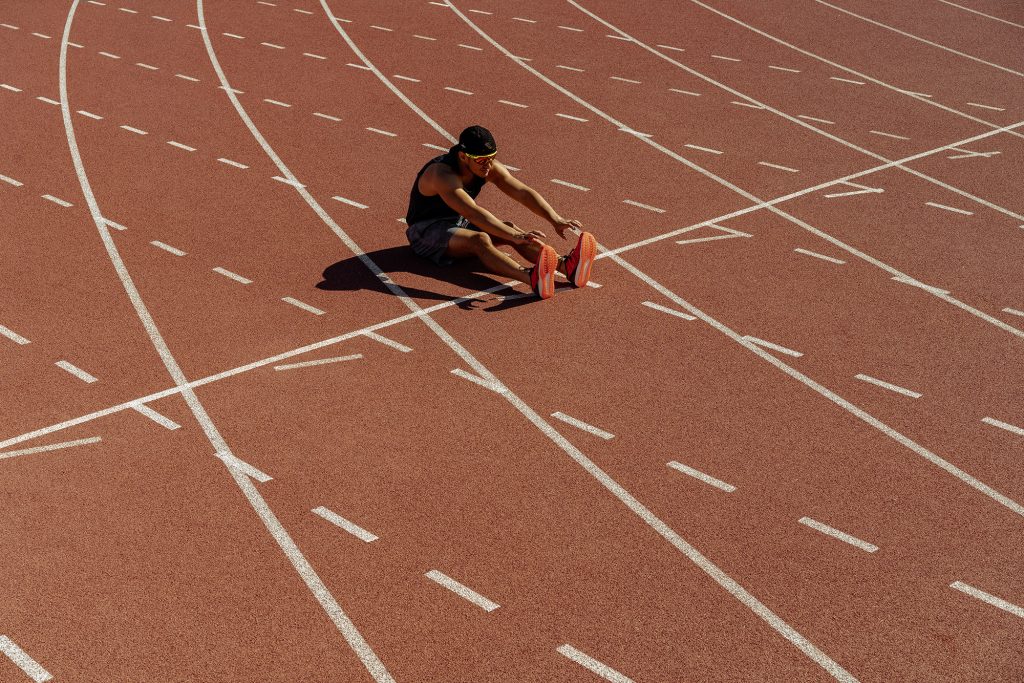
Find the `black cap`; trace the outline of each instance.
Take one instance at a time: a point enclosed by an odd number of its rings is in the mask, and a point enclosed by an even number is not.
[[[460,150],[468,154],[476,156],[486,156],[496,153],[496,144],[492,135],[486,128],[478,125],[474,125],[463,130],[459,137],[459,146]]]

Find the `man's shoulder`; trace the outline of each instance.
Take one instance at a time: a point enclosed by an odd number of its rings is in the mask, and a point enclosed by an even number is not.
[[[464,186],[459,175],[443,160],[443,156],[429,162],[422,176],[429,183],[439,188],[444,187],[459,188]]]

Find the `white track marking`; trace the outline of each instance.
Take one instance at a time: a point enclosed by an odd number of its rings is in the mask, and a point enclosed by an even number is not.
[[[863,374],[859,374],[854,377],[862,381],[873,384],[899,394],[913,398],[920,398],[922,394]]]
[[[700,97],[701,95],[700,93],[684,90],[673,88],[669,88],[669,91],[677,93],[691,96]]]
[[[283,46],[279,45],[265,42],[261,42],[260,45],[268,47],[274,49],[283,50],[286,48]]]
[[[798,173],[800,170],[792,168],[771,163],[762,161],[758,161],[757,164],[772,168],[792,173]]]
[[[589,188],[579,185],[558,179],[551,179],[550,182],[567,187],[585,192],[590,190]]]
[[[394,74],[393,77],[404,81],[418,83],[422,80],[411,77],[398,74]]]
[[[684,146],[688,148],[713,154],[720,155],[724,153],[722,151],[691,144],[684,144]]]
[[[838,198],[863,194],[880,193],[884,193],[884,188],[878,188],[870,187],[856,183],[846,181],[839,184],[841,184],[858,188],[857,190],[836,193],[832,193],[824,195],[827,198]]]
[[[125,125],[118,126],[129,132],[139,135],[147,135],[148,132],[131,126]]]
[[[435,150],[444,152],[448,152],[450,148],[446,147],[440,146],[429,143],[423,143],[423,146]],[[507,163],[506,166],[507,168]]]
[[[98,381],[98,379],[89,373],[65,360],[61,360],[53,363],[58,367],[75,376],[86,383],[94,383]]]
[[[221,34],[227,37],[238,40],[243,40],[246,38],[245,37],[237,34],[229,33],[225,32]]]
[[[512,20],[533,24],[537,23],[537,21],[531,19],[519,17],[512,17]]]
[[[606,680],[612,683],[634,683],[634,681],[603,663],[572,646],[568,644],[563,644],[556,649],[556,651],[577,664]]]
[[[970,102],[966,102],[967,105],[988,110],[997,111],[1001,112],[1006,110],[1003,108],[982,104]]]
[[[244,475],[261,483],[265,483],[271,481],[272,477],[246,462],[229,453],[217,453],[216,455],[228,468],[236,470]]]
[[[173,20],[172,19],[156,15],[152,15],[151,19],[152,18],[159,21],[168,22],[172,22]]]
[[[473,374],[461,369],[457,368],[451,371],[452,374],[472,382],[489,390],[500,394],[502,390],[499,385],[495,383]],[[511,297],[505,297],[506,299],[513,298],[518,298],[518,296]]]
[[[521,108],[527,108],[528,105],[515,102],[506,100],[498,100],[498,102],[506,105]]]
[[[1005,308],[1001,311],[1014,315],[1024,317],[1024,311],[1014,309],[1010,308]]]
[[[187,75],[178,73],[180,74],[175,74],[175,77],[188,81],[193,82],[200,82],[200,79]]]
[[[314,112],[313,115],[322,118],[336,122],[340,122],[342,119],[334,116],[318,112]]]
[[[158,67],[144,63],[136,63],[135,65],[148,70],[154,71],[159,70],[159,67]]]
[[[237,168],[244,170],[249,168],[249,166],[233,160],[225,158],[218,158],[217,161],[224,164]]]
[[[331,198],[339,202],[361,209],[365,209],[369,208],[368,206],[352,200],[339,196],[335,196]]]
[[[464,95],[473,95],[472,92],[448,86],[444,86],[444,90]]]
[[[662,44],[658,44],[657,47],[664,49],[681,52],[686,50],[683,48]]]
[[[304,56],[315,59],[322,60],[327,60],[327,58],[328,57],[313,53],[303,53],[303,57]]]
[[[105,218],[104,219],[104,224],[114,229],[121,231],[126,231],[127,229],[126,227],[120,224]]]
[[[1019,24],[975,10],[949,1],[950,0],[938,0],[946,4],[970,12],[974,13],[992,20],[1020,28],[1024,29],[1024,24]]]
[[[556,69],[557,68],[574,72],[581,73],[585,72],[585,69],[563,65],[556,65]]]
[[[925,205],[944,210],[964,215],[974,215],[973,212],[945,205],[932,202],[926,202]]]
[[[847,83],[859,85],[866,85],[866,82],[856,80],[833,76],[829,79]]]
[[[352,354],[345,356],[288,364],[274,366],[274,371],[280,371],[296,369],[349,361],[363,358],[363,354]]]
[[[18,93],[22,92],[22,89],[16,87],[5,83],[4,84],[0,84],[0,88],[8,90],[12,92]]]
[[[315,13],[309,10],[298,8],[293,8],[295,12],[307,15],[312,15]]]
[[[956,581],[950,584],[950,588],[957,590],[1018,617],[1024,618],[1024,608],[1021,607],[960,581]]]
[[[820,254],[812,251],[799,248],[795,248],[793,251],[799,253],[840,265],[846,264],[847,262],[836,258]]]
[[[122,58],[118,55],[102,51],[97,54],[113,59],[120,59]]]
[[[284,297],[280,300],[307,311],[316,315],[325,315],[324,311],[291,297]]]
[[[211,269],[217,273],[243,284],[251,284],[252,280],[249,279],[221,267],[215,267]]]
[[[43,96],[37,96],[35,99],[42,102],[53,105],[58,105],[59,107],[59,102],[47,97]]]
[[[382,31],[387,32],[393,32],[393,29],[386,27],[375,25],[371,25],[370,28],[373,29]]]
[[[750,343],[767,348],[792,357],[802,357],[803,353],[766,341],[765,340],[748,335],[742,337],[742,339]]]
[[[827,535],[854,546],[866,552],[871,553],[877,552],[878,547],[832,527],[807,517],[802,517],[798,522]]]
[[[189,152],[195,152],[196,148],[192,147],[176,141],[171,140],[166,142],[167,144]]]
[[[764,106],[754,104],[746,102],[732,101],[731,104],[759,110],[765,109]]]
[[[51,36],[45,34],[34,32],[30,35],[44,39],[51,39]]]
[[[14,25],[3,23],[0,26],[12,30],[19,30],[19,27]]]
[[[155,410],[144,404],[141,403],[133,406],[133,409],[146,417],[169,430],[177,430],[182,426],[180,425]]]
[[[489,15],[487,16],[493,15],[493,13],[489,11],[482,10],[476,9],[471,9],[467,11],[474,13],[484,15]]]
[[[65,449],[100,442],[102,438],[97,436],[87,438],[47,445],[23,449],[12,451],[0,452],[0,459],[3,459],[38,453]]]
[[[977,157],[987,158],[1001,154],[1001,151],[979,152],[954,148],[950,149],[960,154],[947,156],[948,159],[957,159]]]
[[[559,411],[551,414],[551,416],[565,423],[605,440],[609,440],[614,438],[614,434],[608,432],[565,414]]]
[[[52,679],[52,675],[17,645],[7,635],[0,635],[0,652],[2,652],[30,678],[36,683],[43,683]]]
[[[150,242],[152,245],[179,257],[187,255],[187,253],[181,250],[160,241],[154,240]]]
[[[283,184],[289,185],[295,187],[305,187],[307,186],[297,181],[293,181],[283,177],[279,176],[273,176],[272,179]]]
[[[120,8],[119,7],[119,11],[132,14],[138,14],[138,11],[133,9],[127,8],[122,8],[124,7]]]
[[[274,105],[287,108],[292,106],[291,104],[272,99],[266,98],[263,101]]]
[[[869,132],[876,135],[890,138],[895,139],[907,141],[911,140],[911,138],[904,136],[889,133],[881,131],[871,130]]]
[[[83,110],[77,110],[79,114],[95,120],[102,120],[103,118],[102,116]]]
[[[676,461],[672,461],[666,464],[669,467],[728,493],[734,492],[736,487],[704,473]]]
[[[616,80],[622,82],[633,84],[642,84],[642,82],[637,80],[616,76],[610,76],[609,78],[612,80]]]
[[[495,611],[499,605],[466,586],[437,570],[430,570],[424,575],[429,579],[444,587],[487,612]]]
[[[624,41],[628,41],[629,39],[619,35],[607,34],[606,37],[613,39]]]
[[[321,506],[310,511],[365,542],[368,543],[378,540],[377,536],[325,507]]]
[[[779,71],[794,73],[801,73],[801,70],[800,70],[772,65],[769,64],[767,68]]]
[[[557,28],[573,32],[584,32],[584,29],[573,27],[559,25]]]
[[[423,40],[431,41],[435,41],[438,39],[434,37],[433,37],[415,34],[414,35],[413,37]]]
[[[918,288],[941,297],[950,294],[949,290],[945,290],[935,286],[925,284],[911,277],[898,275],[891,278],[893,281]]]
[[[42,194],[41,197],[62,207],[67,208],[72,207],[73,204],[57,197],[47,194]]]
[[[588,122],[588,119],[583,118],[570,115],[562,113],[556,113],[555,116],[574,121],[579,122]]]
[[[1011,432],[1020,436],[1024,436],[1024,428],[1005,422],[989,417],[985,417],[980,421],[986,424]]]
[[[15,187],[22,187],[23,183],[7,176],[0,175],[0,180]]]
[[[694,238],[675,241],[677,244],[682,245],[729,239],[738,237],[751,238],[753,235],[712,223],[705,223],[678,231],[682,233],[689,232],[704,227],[709,227],[727,234],[698,238]]]
[[[392,132],[376,128],[371,127],[367,127],[366,130],[382,135],[390,137],[397,137],[397,134]]]
[[[0,325],[0,334],[10,340],[20,345],[26,345],[32,342],[28,339],[18,334],[6,326]]]
[[[735,58],[731,58],[731,57],[712,54],[711,57],[717,59],[728,61],[737,62],[741,62],[742,60]]]
[[[696,320],[697,318],[678,310],[674,309],[649,301],[643,301],[642,305],[652,309],[660,311],[689,321]]]
[[[829,125],[835,125],[835,122],[828,120],[807,115],[797,115],[797,118],[824,124]]]
[[[633,200],[625,199],[622,203],[658,213],[665,213],[665,210],[652,206],[645,204],[640,203]]]
[[[459,48],[460,47],[467,49],[478,51],[482,51],[484,49],[482,48],[465,44],[459,44]]]
[[[406,353],[413,352],[412,348],[381,335],[374,332],[364,332],[363,335],[382,344],[389,346],[401,352]]]

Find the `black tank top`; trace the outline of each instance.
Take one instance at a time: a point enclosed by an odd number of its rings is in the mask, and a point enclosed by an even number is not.
[[[442,218],[458,218],[459,214],[445,203],[441,195],[425,196],[418,190],[418,182],[428,167],[435,163],[443,163],[449,166],[456,174],[460,173],[456,148],[452,148],[449,152],[432,159],[424,165],[418,173],[412,187],[409,204],[406,216],[406,223],[410,226],[425,220],[436,220]],[[474,176],[464,188],[469,195],[475,199],[479,194],[486,182],[485,178]]]

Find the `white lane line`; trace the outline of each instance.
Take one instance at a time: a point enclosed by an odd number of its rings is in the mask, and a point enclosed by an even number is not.
[[[985,417],[980,421],[986,424],[1011,432],[1020,436],[1024,436],[1024,428],[1005,422],[989,417]]]
[[[801,73],[800,70],[772,65],[768,65],[767,68],[775,70],[793,73]]]
[[[217,160],[218,162],[244,170],[249,168],[248,166],[239,162],[230,159],[224,158],[218,158]]]
[[[170,22],[174,21],[172,19],[156,15],[151,15],[151,18],[161,21],[166,22]]]
[[[714,58],[727,61],[740,62],[742,60],[735,58],[731,58],[731,57],[712,54],[711,57]]]
[[[265,483],[271,481],[272,477],[237,457],[228,453],[216,453],[215,456],[221,460],[227,466],[240,472],[246,476],[261,483]]]
[[[103,118],[102,116],[83,110],[77,110],[79,114],[95,120],[102,120]]]
[[[669,467],[728,493],[734,492],[736,487],[688,466],[682,464],[676,461],[672,461],[666,464]]]
[[[177,430],[182,426],[180,425],[150,407],[142,403],[132,406],[134,410],[160,425],[169,430]]]
[[[278,365],[272,368],[276,371],[281,371],[302,368],[310,367],[349,361],[363,358],[363,354],[352,354],[350,355],[295,363]]]
[[[200,82],[200,79],[184,74],[179,73],[174,76],[191,82]]]
[[[583,118],[570,115],[562,113],[556,113],[555,116],[574,121],[581,122],[588,122],[588,119]]]
[[[653,134],[640,132],[627,127],[618,128],[620,132],[624,132],[638,137],[647,138],[653,137]]]
[[[684,48],[662,44],[657,44],[656,47],[669,50],[681,52],[685,51]]]
[[[871,193],[884,193],[884,188],[875,188],[848,181],[844,181],[837,184],[840,184],[858,188],[857,190],[836,193],[832,193],[824,195],[827,198],[836,198]]]
[[[353,68],[370,71],[369,67],[366,66],[361,64],[351,63],[347,63],[346,66]]]
[[[386,27],[375,25],[371,25],[370,28],[386,32],[393,32],[393,29]]]
[[[806,115],[797,115],[797,117],[805,120],[812,121],[829,125],[835,125],[834,121],[824,119],[810,116]]]
[[[361,334],[379,343],[386,345],[404,353],[408,353],[413,351],[412,348],[372,331],[368,331]]]
[[[326,313],[322,310],[300,301],[291,297],[284,297],[280,300],[307,311],[316,315],[322,315]]]
[[[295,12],[304,14],[308,15],[312,15],[315,13],[309,10],[297,8],[293,8]]]
[[[800,170],[763,161],[759,161],[757,164],[772,168],[792,173],[798,173]]]
[[[100,51],[98,54],[113,59],[120,59],[122,58],[118,55],[107,52]]]
[[[938,0],[946,4],[970,12],[974,13],[992,20],[1020,28],[1024,28],[1024,24],[1019,24],[991,15],[979,11],[947,0]]]
[[[649,301],[644,301],[641,305],[690,321],[698,319],[697,318],[678,310],[674,309]]]
[[[431,41],[435,41],[438,39],[433,37],[415,34],[414,33],[413,37],[423,40]]]
[[[310,53],[303,53],[303,56],[321,60],[326,60],[327,58],[326,56],[318,55],[320,54]]]
[[[1024,311],[1019,310],[1010,308],[1005,308],[1001,310],[1003,312],[1018,316],[1024,317]]]
[[[918,288],[938,296],[942,296],[950,294],[950,290],[945,290],[935,286],[928,285],[908,276],[895,276],[890,279],[896,282]]]
[[[622,203],[630,205],[647,210],[658,213],[665,213],[665,210],[628,199],[624,199]]]
[[[456,88],[447,86],[444,87],[445,90],[465,95],[473,95],[472,92]]]
[[[551,179],[550,182],[567,187],[585,192],[590,190],[589,188],[579,185],[558,179]]]
[[[573,27],[560,25],[556,28],[573,32],[584,32],[584,29]]]
[[[278,182],[294,187],[304,188],[307,186],[296,180],[292,180],[279,176],[273,176],[272,179]]]
[[[127,8],[125,8],[121,7],[123,8],[118,8],[120,12],[121,11],[126,13],[137,14],[138,14],[138,11],[133,9]]]
[[[507,105],[520,108],[527,108],[528,105],[502,99],[497,102]]]
[[[196,148],[188,146],[182,143],[171,140],[168,140],[167,144],[184,150],[190,152],[195,152]]]
[[[100,442],[102,437],[97,436],[93,437],[29,448],[12,451],[0,452],[0,459],[10,458],[19,456],[65,449]]]
[[[766,348],[794,357],[799,357],[803,356],[803,353],[766,341],[765,340],[748,335],[742,337],[742,339],[750,343]]]
[[[278,106],[285,107],[291,107],[292,105],[288,103],[281,102],[273,99],[266,98],[262,101]]]
[[[957,590],[973,597],[981,601],[1005,611],[1018,617],[1024,618],[1024,608],[1016,605],[958,580],[950,584],[950,588]]]
[[[946,157],[949,159],[957,159],[979,157],[987,158],[1001,154],[1001,151],[979,152],[956,148],[951,148],[950,151],[954,151],[960,153],[957,155],[952,155]]]
[[[723,151],[713,149],[691,144],[684,144],[685,147],[718,155],[723,154]]]
[[[249,279],[221,267],[215,267],[211,269],[217,273],[243,284],[251,284],[252,280]]]
[[[622,82],[634,84],[642,84],[642,82],[637,80],[616,76],[610,76],[609,78],[612,80],[616,80]]]
[[[0,175],[0,180],[11,185],[15,187],[22,187],[23,183],[7,176]]]
[[[498,393],[502,393],[500,386],[479,376],[458,368],[451,370],[452,374],[472,382],[489,390]],[[508,296],[505,299],[513,298]]]
[[[179,256],[184,256],[188,254],[181,250],[160,241],[154,240],[150,242],[153,246],[155,246],[174,255]]]
[[[834,80],[847,83],[859,85],[865,85],[865,82],[856,80],[839,77],[834,77],[834,76],[829,79]]]
[[[9,25],[11,24],[2,23],[0,26],[1,26],[8,29],[15,30],[19,30],[19,26]]]
[[[692,96],[699,97],[702,95],[696,92],[679,89],[673,88],[669,88],[669,91],[673,92],[687,95]]]
[[[483,48],[478,47],[465,44],[460,44],[457,46],[467,49],[478,51],[483,51]]]
[[[731,101],[731,104],[759,110],[765,109],[764,106],[746,102],[736,101]]]
[[[807,517],[802,517],[798,522],[827,535],[854,546],[866,552],[871,553],[877,552],[878,547],[832,527]]]
[[[925,204],[932,207],[964,215],[974,215],[973,212],[945,205],[932,202],[926,202]]]
[[[40,197],[66,208],[73,206],[71,203],[64,200],[48,194],[45,194]]]
[[[30,343],[30,340],[18,334],[6,326],[0,325],[0,335],[1,335],[20,345],[26,345]]]
[[[77,377],[84,382],[89,383],[94,383],[98,381],[98,379],[87,372],[65,360],[60,360],[55,363],[56,366]]]
[[[0,85],[0,89],[1,88],[17,93],[22,92],[23,91],[19,88],[5,83]]]
[[[585,72],[585,69],[563,65],[556,65],[556,68],[581,73]]]
[[[486,598],[475,591],[437,570],[430,570],[424,575],[429,579],[444,587],[487,612],[493,611],[499,607],[498,604]]]
[[[314,112],[313,115],[322,118],[336,122],[340,122],[342,119],[338,117],[318,112]]]
[[[125,125],[121,125],[120,128],[138,135],[147,135],[148,132],[131,126]]]
[[[229,33],[226,32],[221,34],[227,37],[239,40],[243,40],[246,38],[245,37],[237,34]]]
[[[266,6],[274,7],[278,6],[275,3],[269,2],[265,0],[257,0],[257,4],[265,5]]]
[[[366,130],[382,135],[390,137],[397,137],[397,134],[389,131],[384,130],[371,127],[367,127]]]
[[[392,78],[396,78],[400,80],[417,83],[421,82],[422,80],[411,77],[398,74],[394,74]]]
[[[858,374],[854,378],[881,387],[899,394],[913,398],[920,398],[922,394],[869,376],[862,374]]]
[[[516,17],[512,17],[512,20],[533,24],[537,23],[537,20],[527,19],[529,18]]]
[[[911,138],[904,136],[889,133],[881,131],[874,130],[870,130],[869,133],[894,139],[905,140],[910,140]]]
[[[557,652],[586,669],[599,676],[610,683],[634,683],[634,681],[603,663],[596,659],[586,654],[569,644],[563,644],[557,648]]]
[[[45,103],[59,106],[59,102],[47,97],[43,96],[37,96],[36,99]]]
[[[45,34],[34,32],[30,35],[44,39],[51,39],[51,36]]]
[[[967,105],[988,110],[997,111],[1001,112],[1006,110],[1003,108],[982,104],[970,102],[966,102]]]
[[[136,63],[135,65],[148,70],[154,71],[159,70],[159,67],[158,67],[144,63]]]
[[[36,683],[42,683],[52,679],[52,675],[48,672],[37,662],[20,648],[7,635],[0,635],[0,650],[29,677]]]
[[[365,542],[368,543],[378,540],[377,536],[325,507],[321,506],[310,511]]]
[[[432,149],[439,151],[448,152],[450,148],[446,147],[440,146],[429,143],[423,143],[423,146]],[[507,168],[507,163],[506,166]]]
[[[127,230],[126,226],[120,224],[108,219],[104,218],[103,220],[106,225],[114,229],[121,231],[125,231]]]
[[[274,49],[284,50],[286,48],[283,46],[279,45],[265,42],[261,42],[260,45],[268,47]]]
[[[485,15],[489,15],[487,16],[493,15],[493,13],[489,11],[482,10],[476,9],[471,9],[467,10],[467,11],[478,14]]]
[[[609,440],[614,438],[614,434],[607,432],[589,424],[560,412],[554,412],[551,416],[565,423],[587,432],[605,440]]]
[[[631,39],[620,35],[606,34],[606,37],[613,39],[629,42],[632,42]]]
[[[797,248],[793,251],[799,253],[809,256],[830,262],[841,265],[846,264],[846,261],[839,259],[801,248]]]
[[[361,209],[365,209],[370,208],[366,205],[340,196],[335,196],[331,198],[339,202]]]

